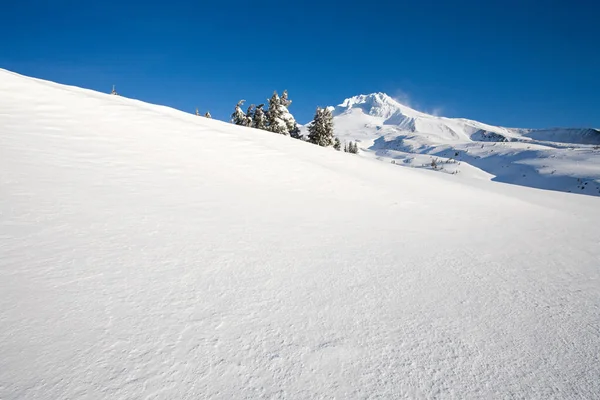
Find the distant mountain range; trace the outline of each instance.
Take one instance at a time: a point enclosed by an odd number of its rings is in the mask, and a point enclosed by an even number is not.
[[[587,129],[569,128],[536,129],[505,128],[467,119],[439,117],[415,110],[402,104],[384,93],[373,93],[349,98],[333,108],[335,134],[343,141],[357,141],[362,154],[375,157],[402,165],[421,168],[431,168],[444,172],[470,176],[545,189],[573,192],[591,195],[600,195],[600,129]]]

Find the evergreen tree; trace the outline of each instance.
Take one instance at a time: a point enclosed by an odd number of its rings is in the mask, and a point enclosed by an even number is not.
[[[288,93],[285,89],[280,100],[281,119],[283,120],[286,126],[287,134],[295,138],[302,138],[302,135],[300,135],[300,130],[295,119],[288,109],[292,102],[288,97]]]
[[[348,147],[348,152],[353,154],[357,154],[358,152],[358,147],[357,142],[349,142]]]
[[[263,110],[264,104],[260,104],[254,109],[253,122],[253,126],[254,128],[266,130],[267,127],[266,122],[266,118]]]
[[[207,111],[204,116],[207,118],[210,118],[208,119],[212,118],[211,114]]]
[[[336,137],[334,140],[334,142],[333,146],[335,150],[340,151],[341,149],[341,143],[340,139]]]
[[[248,108],[245,115],[245,125],[249,127],[252,127],[253,117],[254,119],[255,105],[253,104],[251,104]]]
[[[304,136],[302,135],[300,130],[296,123],[294,127],[290,132],[290,136],[293,138],[303,140],[304,138]]]
[[[345,142],[344,145],[344,152],[349,152],[349,148],[348,143]]]
[[[287,90],[284,90],[281,97],[280,102],[281,105],[287,108],[291,105],[292,101],[288,99],[288,94]]]
[[[269,108],[267,112],[267,129],[272,132],[282,134],[287,134],[287,127],[285,123],[282,118],[281,102],[276,90],[268,101],[269,103]]]
[[[246,100],[240,100],[237,104],[233,113],[231,116],[231,122],[237,125],[240,125],[247,126],[246,116],[242,110],[241,107],[245,101]]]
[[[312,143],[325,147],[333,145],[333,118],[330,110],[326,108],[324,110],[318,106],[314,119],[310,124],[308,128],[309,133],[308,140]]]
[[[295,138],[303,138],[297,124],[292,114],[289,112],[288,107],[292,102],[289,100],[287,90],[284,90],[281,99],[275,91],[269,100],[269,107],[266,113],[267,121],[267,129],[270,131],[281,134],[290,135]]]

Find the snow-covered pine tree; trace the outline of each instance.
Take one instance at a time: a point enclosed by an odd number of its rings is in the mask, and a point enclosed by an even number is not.
[[[234,124],[238,125],[247,126],[246,115],[242,110],[241,107],[245,101],[246,100],[240,100],[237,104],[234,111],[231,116],[231,122]]]
[[[197,107],[196,110],[195,114],[196,116],[200,116],[199,110]]]
[[[259,104],[261,105],[256,106],[254,110],[253,120],[252,124],[254,128],[266,130],[267,127],[266,122],[266,118],[263,110],[264,104]]]
[[[343,151],[345,152],[349,152],[349,147],[347,142],[344,143],[344,147]]]
[[[212,118],[211,114],[207,111],[204,116],[207,118],[210,118],[208,119]]]
[[[321,123],[322,115],[321,108],[317,107],[315,115],[313,119],[308,126],[308,142],[315,144],[319,144],[322,129],[321,128]]]
[[[333,145],[333,119],[331,111],[327,108],[323,109],[318,106],[314,120],[310,124],[308,128],[309,133],[308,140],[312,143],[325,147]]]
[[[292,102],[288,97],[288,93],[285,89],[280,100],[281,119],[283,120],[286,126],[287,134],[295,138],[301,139],[302,135],[300,134],[300,130],[295,119],[288,109]]]
[[[349,142],[348,147],[348,152],[353,154],[357,154],[358,152],[358,147],[357,142]]]
[[[335,150],[340,151],[341,149],[341,142],[339,138],[335,137],[333,146]]]
[[[430,164],[433,170],[437,170],[438,168],[438,160],[436,158],[432,158],[431,164]]]
[[[326,134],[329,139],[330,142],[333,143],[334,133],[333,119],[332,110],[328,108],[323,109],[323,110],[325,130]]]
[[[288,133],[286,125],[282,118],[281,102],[276,90],[268,101],[269,103],[269,107],[267,113],[267,129],[272,132],[282,134],[286,134]]]
[[[302,135],[300,130],[296,123],[293,129],[289,132],[291,137],[297,139],[303,140],[304,138],[304,136]]]
[[[254,115],[255,109],[255,105],[253,104],[251,104],[248,108],[245,115],[245,125],[252,128]]]
[[[284,90],[280,99],[280,104],[285,107],[288,108],[290,104],[291,106],[292,101],[288,99],[288,94],[287,90]]]

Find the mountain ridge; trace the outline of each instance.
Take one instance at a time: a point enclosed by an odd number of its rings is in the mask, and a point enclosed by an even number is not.
[[[553,128],[539,129],[502,127],[464,118],[451,118],[432,115],[407,107],[381,91],[372,94],[352,96],[334,107],[334,132],[343,141],[355,141],[359,143],[361,154],[401,165],[421,168],[433,165],[440,171],[439,165],[433,158],[438,158],[445,164],[442,170],[453,174],[464,173],[481,177],[491,176],[492,180],[546,189],[600,196],[600,128]],[[465,164],[482,171],[477,173]]]
[[[457,121],[485,126],[493,129],[504,130],[528,132],[535,131],[547,131],[563,129],[582,130],[590,130],[600,133],[600,128],[592,127],[579,127],[555,126],[540,128],[527,128],[496,125],[465,117],[449,117],[440,115],[436,115],[418,110],[405,104],[384,92],[375,92],[367,94],[361,94],[349,97],[345,99],[337,106],[333,106],[334,110],[334,117],[355,108],[362,109],[366,114],[377,117],[382,117],[388,119],[398,113],[411,117],[424,117],[433,119]]]

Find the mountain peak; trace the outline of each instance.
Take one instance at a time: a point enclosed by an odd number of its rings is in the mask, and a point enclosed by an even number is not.
[[[423,114],[411,108],[400,103],[385,93],[381,92],[370,93],[372,94],[363,95],[363,94],[351,97],[346,99],[335,108],[335,114],[338,115],[345,113],[352,109],[360,109],[364,113],[375,117],[379,117],[387,119],[395,115],[400,114],[407,116],[414,117]]]

